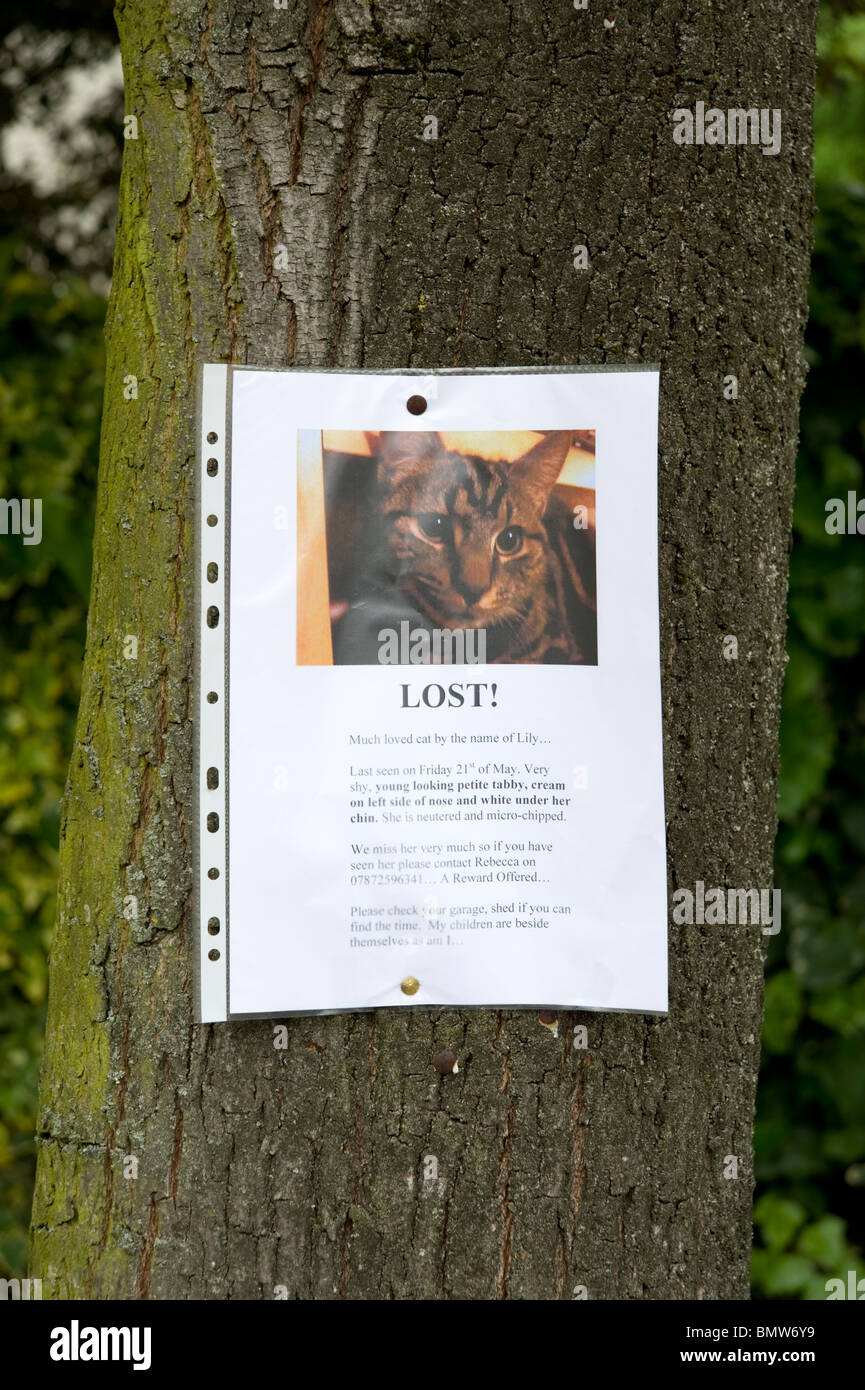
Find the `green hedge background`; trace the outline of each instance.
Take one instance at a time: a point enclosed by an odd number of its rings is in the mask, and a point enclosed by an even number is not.
[[[782,891],[783,929],[773,940],[767,967],[766,1002],[756,1133],[757,1194],[752,1279],[756,1296],[824,1299],[828,1277],[865,1276],[861,1247],[865,1241],[865,681],[865,536],[826,534],[826,501],[854,492],[865,497],[865,14],[859,13],[821,13],[815,164],[817,205],[806,353],[810,370],[803,399],[790,576],[787,670],[782,711],[779,817],[775,881]]]
[[[771,941],[756,1136],[757,1194],[752,1272],[754,1296],[823,1299],[828,1278],[865,1273],[865,894],[865,537],[826,534],[826,500],[865,492],[865,20],[861,4],[840,0],[821,11],[815,166],[818,204],[807,347],[810,372],[803,401],[789,604],[789,661],[783,705],[776,885],[782,889],[783,931]],[[117,178],[121,108],[116,90],[88,119],[90,164],[57,195],[41,193],[24,176],[0,175],[0,496],[43,498],[43,541],[30,548],[13,536],[0,540],[0,1277],[24,1274],[33,1171],[37,1083],[56,883],[59,805],[71,750],[85,632],[104,356],[102,336],[112,203],[102,201],[100,234],[65,232],[57,206],[92,207]],[[15,119],[26,93],[36,93],[50,122],[51,96],[76,58],[107,55],[112,45],[110,6],[39,3],[9,6],[0,69],[0,129]]]

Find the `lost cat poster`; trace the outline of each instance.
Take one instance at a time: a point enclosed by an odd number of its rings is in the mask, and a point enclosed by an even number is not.
[[[394,1006],[513,1006],[664,1012],[667,1006],[667,918],[657,575],[657,369],[560,369],[417,372],[322,372],[205,366],[201,402],[198,701],[200,1016],[204,1021]]]

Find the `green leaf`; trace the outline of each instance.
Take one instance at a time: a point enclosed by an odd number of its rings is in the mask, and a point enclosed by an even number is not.
[[[805,1208],[799,1203],[769,1192],[758,1201],[754,1209],[754,1223],[759,1231],[763,1241],[770,1251],[779,1251],[788,1246],[806,1219],[807,1213]]]
[[[803,1013],[804,1003],[801,985],[792,970],[785,970],[775,974],[766,981],[764,1011],[763,1044],[768,1053],[782,1054],[788,1051]]]
[[[808,1007],[808,1015],[846,1037],[858,1033],[865,1033],[865,974],[857,980],[842,987],[818,995]]]
[[[764,1275],[763,1287],[768,1296],[781,1297],[803,1292],[814,1276],[814,1263],[802,1255],[788,1254],[774,1257],[769,1263]]]
[[[781,819],[790,820],[821,792],[835,756],[836,734],[828,705],[816,698],[783,704],[780,746],[780,769],[778,791],[778,814]]]
[[[846,1223],[838,1216],[828,1215],[804,1228],[799,1237],[796,1248],[800,1254],[815,1262],[819,1266],[826,1269],[838,1268],[847,1258],[849,1249],[846,1239]]]

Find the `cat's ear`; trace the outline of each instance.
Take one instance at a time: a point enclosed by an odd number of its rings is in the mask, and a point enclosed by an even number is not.
[[[423,431],[383,431],[380,436],[379,457],[382,463],[389,468],[398,467],[402,464],[414,466],[441,457],[445,451],[439,435],[433,432]]]
[[[550,431],[526,453],[512,463],[510,473],[512,482],[528,495],[537,509],[542,511],[546,505],[547,499],[560,474],[571,445],[572,436],[570,431]]]

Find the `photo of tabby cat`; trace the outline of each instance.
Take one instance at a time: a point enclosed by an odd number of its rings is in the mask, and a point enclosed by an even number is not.
[[[574,440],[571,431],[540,432],[540,440],[512,461],[496,457],[495,443],[508,437],[491,434],[483,455],[449,449],[438,434],[424,431],[393,431],[371,437],[371,457],[363,460],[325,451],[324,486],[333,664],[377,663],[380,632],[408,621],[413,629],[485,632],[487,663],[596,665],[597,661],[594,531],[594,491],[556,486]],[[591,526],[574,516],[589,509],[571,505],[576,495],[591,499]]]

